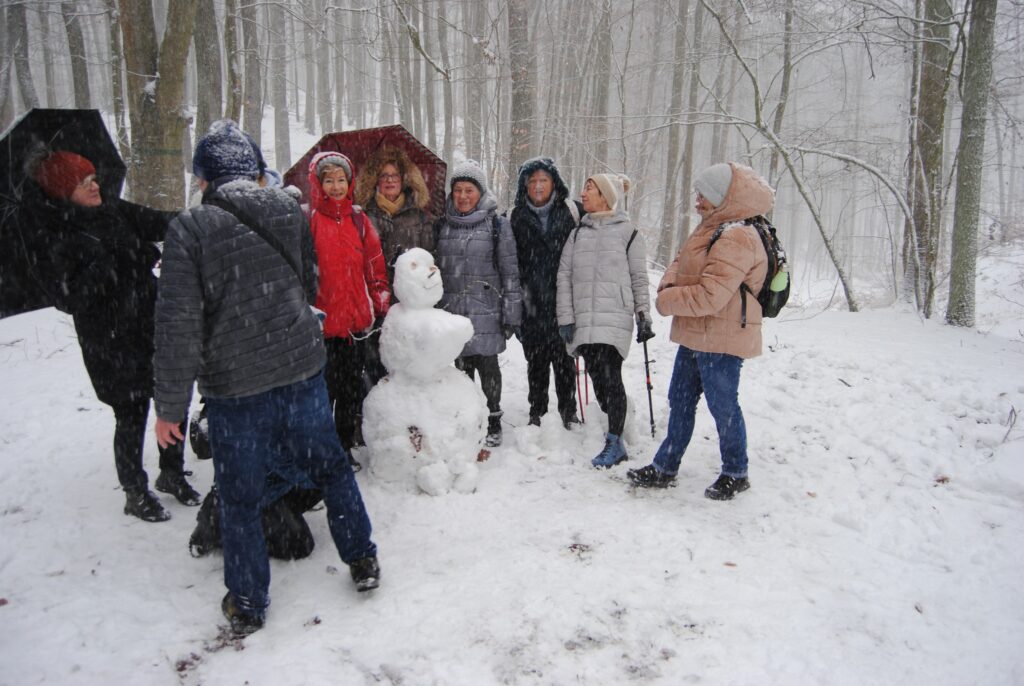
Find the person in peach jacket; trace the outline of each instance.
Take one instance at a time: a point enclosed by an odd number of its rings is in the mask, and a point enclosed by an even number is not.
[[[693,432],[696,408],[702,392],[717,425],[722,463],[721,475],[705,492],[706,498],[724,501],[749,488],[746,428],[737,396],[742,361],[762,354],[761,308],[756,298],[741,292],[740,285],[745,282],[754,294],[760,290],[767,272],[767,255],[757,232],[748,221],[771,210],[775,193],[753,169],[734,163],[720,163],[703,170],[695,179],[696,209],[703,219],[683,245],[658,286],[656,308],[661,315],[673,317],[670,338],[679,345],[669,390],[670,413],[667,434],[650,465],[627,473],[633,483],[642,487],[666,487],[673,483]],[[709,250],[712,236],[720,226],[723,230]]]

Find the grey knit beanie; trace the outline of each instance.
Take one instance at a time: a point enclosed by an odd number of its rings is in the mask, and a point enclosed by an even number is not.
[[[732,167],[727,163],[719,163],[706,168],[699,173],[694,181],[694,188],[715,207],[720,206],[724,201],[732,180]]]
[[[340,153],[333,153],[323,157],[317,163],[316,170],[317,178],[322,181],[325,169],[330,166],[341,167],[345,172],[348,182],[352,184],[352,166],[350,161],[347,157]]]
[[[452,171],[449,190],[451,191],[457,181],[469,181],[475,184],[483,195],[488,189],[486,175],[478,162],[472,159],[468,159],[456,165]]]

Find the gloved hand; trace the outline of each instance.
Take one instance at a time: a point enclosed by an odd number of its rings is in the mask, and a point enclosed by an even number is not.
[[[559,335],[566,344],[570,344],[573,339],[575,331],[575,324],[568,324],[566,325],[560,325],[558,331]]]
[[[652,329],[651,323],[647,318],[644,312],[638,312],[636,316],[637,330],[636,342],[642,343],[654,337],[655,335]]]
[[[503,325],[503,333],[506,340],[508,340],[514,335],[519,336],[521,331],[520,326],[508,325]]]

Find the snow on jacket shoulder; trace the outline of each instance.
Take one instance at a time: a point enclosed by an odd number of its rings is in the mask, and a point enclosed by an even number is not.
[[[262,220],[262,225],[279,239],[302,272],[301,279],[275,248],[225,210],[207,204],[181,212],[169,226],[165,243],[156,310],[155,398],[158,417],[174,422],[184,419],[193,380],[198,379],[200,394],[215,398],[244,397],[297,382],[316,374],[326,364],[320,324],[310,310],[316,290],[315,258],[307,222],[295,200],[279,189],[261,188],[249,181],[234,181],[207,191],[224,197],[249,214]]]
[[[502,326],[519,326],[522,319],[522,305],[515,243],[508,220],[497,215],[497,206],[493,194],[486,192],[474,211],[464,216],[456,214],[449,197],[445,217],[439,220],[435,251],[444,286],[444,294],[438,307],[452,313],[468,317],[474,326],[474,336],[463,349],[461,356],[477,355],[490,356],[505,351],[506,342]],[[497,255],[495,255],[495,221],[497,221]]]
[[[644,239],[638,231],[633,238],[634,228],[628,216],[620,211],[607,216],[585,215],[578,231],[573,232],[562,251],[557,280],[557,297],[556,312],[559,325],[575,324],[574,337],[567,348],[571,355],[580,345],[597,343],[613,345],[625,360],[632,340],[635,315],[641,311],[649,318],[649,285],[646,268],[646,251]]]
[[[733,179],[724,200],[695,230],[686,240],[659,284],[656,305],[660,314],[673,317],[670,338],[675,342],[697,351],[723,353],[745,358],[756,357],[762,353],[761,309],[756,297],[741,294],[740,284],[745,282],[754,294],[761,290],[767,271],[767,257],[757,231],[742,220],[769,212],[773,203],[773,191],[751,168],[733,164]],[[711,236],[720,225],[725,230],[708,252]],[[742,299],[746,298],[746,327],[742,326]]]

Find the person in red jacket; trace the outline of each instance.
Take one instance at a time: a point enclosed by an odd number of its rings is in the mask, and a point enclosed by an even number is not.
[[[313,157],[309,165],[310,223],[319,269],[319,282],[316,306],[326,314],[323,326],[327,355],[326,382],[340,440],[347,452],[358,443],[362,403],[368,390],[363,380],[368,357],[372,353],[370,336],[379,332],[379,324],[389,308],[390,298],[385,262],[378,234],[369,217],[351,201],[355,166],[345,155],[337,152],[322,152]]]

